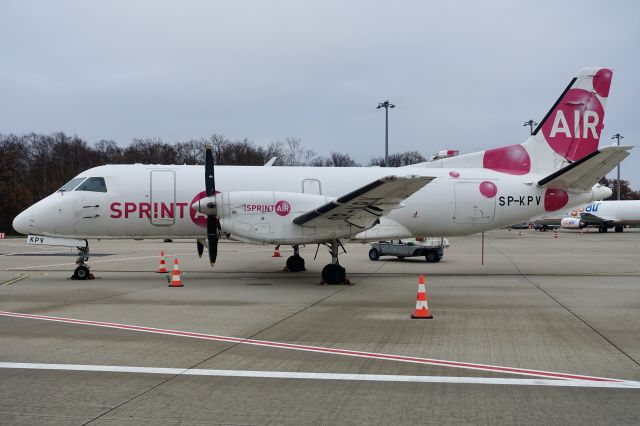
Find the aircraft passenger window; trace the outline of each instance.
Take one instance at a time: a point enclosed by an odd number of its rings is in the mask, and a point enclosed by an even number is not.
[[[107,190],[104,178],[100,177],[92,177],[87,179],[84,183],[77,188],[76,191],[82,191],[103,192],[107,192]]]
[[[80,178],[75,178],[68,182],[57,191],[59,191],[63,192],[72,190],[77,186],[84,180],[87,178],[82,177]]]

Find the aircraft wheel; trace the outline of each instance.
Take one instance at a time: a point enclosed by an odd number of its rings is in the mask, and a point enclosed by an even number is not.
[[[90,272],[89,268],[85,265],[81,265],[76,268],[72,277],[73,279],[84,280],[89,279],[90,277]]]
[[[436,251],[429,251],[425,256],[425,258],[428,263],[434,263],[439,262],[441,258]]]
[[[377,261],[380,257],[380,254],[378,250],[374,248],[372,248],[369,252],[369,259],[373,261]]]
[[[323,283],[332,284],[341,284],[345,283],[346,279],[346,271],[343,267],[338,264],[328,264],[323,268],[322,273],[322,279]]]
[[[287,269],[292,272],[298,272],[305,271],[305,263],[304,259],[300,256],[298,256],[294,255],[287,258],[286,265]]]
[[[623,232],[623,226],[615,226],[615,232],[620,233],[618,232]]]

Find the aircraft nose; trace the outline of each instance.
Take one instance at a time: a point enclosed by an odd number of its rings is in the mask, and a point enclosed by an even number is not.
[[[25,210],[17,216],[14,219],[12,224],[14,229],[18,232],[22,234],[29,234],[33,227],[33,222],[31,219],[29,210]]]

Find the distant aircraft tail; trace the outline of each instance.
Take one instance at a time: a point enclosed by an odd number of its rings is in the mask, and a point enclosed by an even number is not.
[[[475,167],[488,169],[511,175],[525,175],[529,173],[550,174],[597,151],[604,122],[605,109],[612,78],[612,72],[609,68],[593,67],[581,69],[569,84],[526,142],[509,146],[452,157],[420,164],[427,167]]]

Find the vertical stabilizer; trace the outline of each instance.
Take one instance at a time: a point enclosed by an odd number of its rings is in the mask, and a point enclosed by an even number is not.
[[[551,107],[531,136],[523,143],[441,159],[420,164],[419,166],[453,168],[461,167],[476,168],[483,168],[510,175],[525,175],[531,173],[548,175],[597,151],[604,124],[605,109],[612,78],[612,72],[609,68],[591,67],[581,69]]]
[[[531,159],[531,171],[542,173],[560,169],[570,163],[581,159],[597,150],[604,125],[605,109],[612,78],[612,72],[609,68],[591,67],[580,70],[542,120],[533,133],[532,137],[523,144]]]

